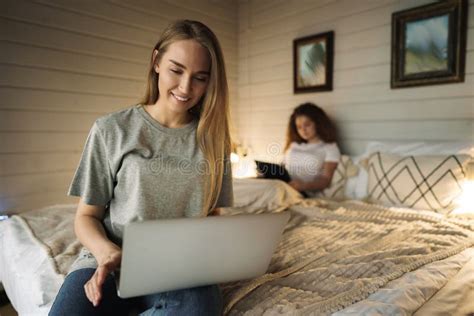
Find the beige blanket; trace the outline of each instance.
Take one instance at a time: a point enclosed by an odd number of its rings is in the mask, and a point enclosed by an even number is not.
[[[224,289],[227,304],[225,312],[235,315],[323,315],[332,313],[366,297],[388,282],[425,264],[451,256],[474,244],[474,221],[470,222],[444,218],[438,214],[401,209],[390,209],[354,201],[342,203],[307,200],[302,204],[291,207],[292,218],[269,268],[269,273],[260,278],[246,282],[227,284]]]
[[[451,256],[474,244],[474,222],[445,218],[437,214],[401,209],[390,209],[358,202],[335,203],[318,200],[307,200],[291,206],[292,217],[285,231],[282,242],[272,260],[268,274],[250,281],[223,285],[227,313],[231,315],[319,315],[328,314],[365,298],[388,282],[427,263]],[[40,211],[24,213],[18,219],[28,227],[31,235],[41,244],[51,257],[51,262],[58,274],[64,275],[77,254],[80,246],[74,237],[72,223],[75,206],[63,205]],[[227,209],[230,214],[244,212],[245,208]]]
[[[46,251],[51,259],[51,263],[55,271],[62,276],[66,275],[70,266],[76,258],[82,246],[75,236],[73,227],[74,215],[78,205],[68,204],[66,205],[56,205],[29,212],[23,213],[19,216],[14,216],[13,219],[18,221],[25,226],[24,231],[31,235],[33,239]]]

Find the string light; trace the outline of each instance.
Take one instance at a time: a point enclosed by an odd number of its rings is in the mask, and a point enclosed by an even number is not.
[[[451,214],[456,215],[465,214],[474,215],[474,159],[470,159],[472,160],[467,164],[466,169],[466,179],[462,185],[462,193],[458,200],[457,198],[457,204],[460,206],[454,210]]]

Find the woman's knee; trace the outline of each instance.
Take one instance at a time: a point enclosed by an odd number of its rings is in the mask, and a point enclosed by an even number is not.
[[[115,281],[112,275],[108,275],[102,287],[102,299],[98,306],[94,307],[92,303],[88,299],[85,293],[84,285],[89,281],[95,272],[95,269],[86,268],[74,271],[67,276],[56,298],[50,311],[50,316],[61,315],[127,315],[133,300],[121,300],[117,295]]]
[[[79,269],[67,275],[56,297],[49,314],[50,316],[59,315],[79,315],[79,313],[93,312],[92,304],[88,300],[85,294],[84,287],[85,283],[91,278],[95,271],[94,269]]]

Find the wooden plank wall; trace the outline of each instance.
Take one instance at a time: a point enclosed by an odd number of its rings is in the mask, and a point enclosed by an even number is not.
[[[154,45],[161,31],[170,21],[181,18],[195,19],[204,22],[214,30],[220,40],[224,50],[231,89],[231,102],[236,101],[237,69],[237,2],[213,0],[84,0],[80,1],[60,0],[1,0],[0,5],[0,134],[0,212],[18,212],[58,203],[72,203],[78,199],[65,196],[78,162],[88,131],[96,118],[106,113],[124,108],[136,103],[144,91],[146,68]]]
[[[474,142],[474,0],[469,0],[469,20],[466,59],[466,81],[462,83],[390,90],[391,16],[393,12],[433,2],[425,0],[311,0],[249,0],[239,2],[238,107],[236,111],[236,122],[241,142],[249,146],[257,156],[263,159],[276,160],[280,159],[288,119],[294,107],[303,102],[312,101],[324,108],[334,119],[341,132],[342,148],[344,152],[353,155],[360,154],[370,140],[399,141],[444,141],[465,140]],[[292,43],[294,38],[335,30],[335,53],[334,90],[330,92],[311,93],[294,95],[292,83],[293,70]]]
[[[216,31],[224,50],[229,78],[234,122],[239,140],[250,146],[256,154],[271,159],[277,159],[281,153],[288,116],[294,106],[306,101],[312,101],[322,106],[335,120],[341,131],[343,152],[359,154],[369,140],[379,139],[390,141],[423,140],[428,141],[472,140],[474,129],[474,0],[470,0],[468,40],[465,83],[395,90],[390,90],[390,47],[391,13],[431,2],[427,0],[243,0],[239,1],[211,0],[82,0],[1,0],[0,5],[0,175],[0,212],[17,212],[57,203],[69,203],[76,200],[65,196],[90,126],[98,116],[129,106],[138,100],[143,91],[145,71],[151,48],[165,25],[176,18],[200,19]],[[335,55],[334,92],[292,95],[292,42],[295,38],[328,30],[336,31]]]

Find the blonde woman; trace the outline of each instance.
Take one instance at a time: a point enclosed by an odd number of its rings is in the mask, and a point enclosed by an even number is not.
[[[124,226],[132,221],[184,217],[202,217],[218,212],[218,207],[231,206],[233,199],[229,159],[230,143],[228,112],[228,89],[222,51],[216,37],[210,29],[200,22],[183,20],[171,24],[164,32],[152,52],[148,75],[147,92],[140,104],[99,118],[94,124],[88,137],[81,160],[69,190],[69,195],[81,196],[75,219],[75,233],[84,247],[71,269],[50,311],[50,315],[127,315],[132,311],[137,311],[145,315],[220,315],[222,308],[222,298],[217,285],[175,291],[130,299],[122,299],[117,296],[112,272],[118,268],[121,260],[121,242]]]

